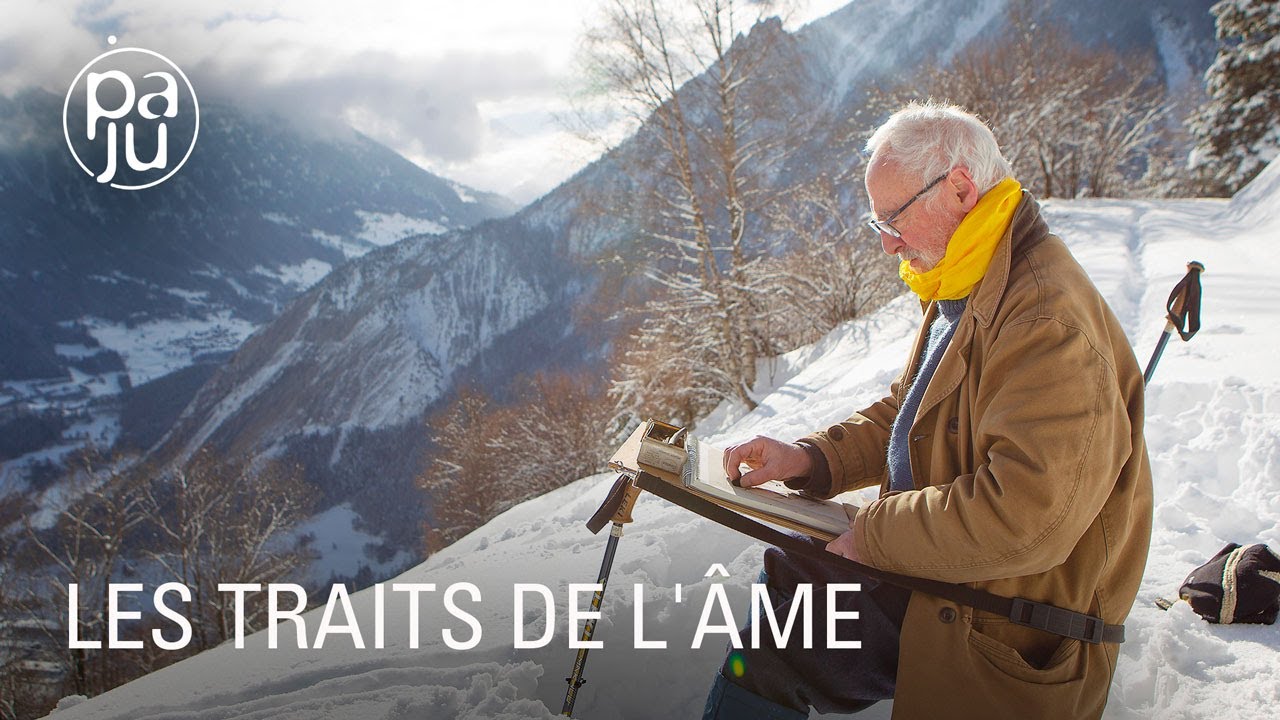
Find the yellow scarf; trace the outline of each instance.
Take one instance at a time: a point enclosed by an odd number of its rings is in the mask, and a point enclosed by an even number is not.
[[[961,299],[968,296],[974,286],[985,275],[996,247],[1007,231],[1021,198],[1021,185],[1011,177],[1005,179],[985,194],[964,218],[949,240],[944,258],[933,268],[923,273],[915,273],[908,260],[900,264],[900,278],[924,301]]]

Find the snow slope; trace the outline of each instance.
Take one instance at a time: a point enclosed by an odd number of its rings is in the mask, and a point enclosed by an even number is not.
[[[1174,597],[1184,575],[1228,542],[1265,542],[1280,550],[1280,378],[1274,284],[1256,274],[1280,266],[1280,164],[1275,163],[1234,200],[1053,202],[1047,206],[1051,226],[1066,239],[1122,319],[1144,364],[1161,330],[1164,298],[1191,258],[1206,263],[1204,329],[1188,344],[1172,342],[1148,392],[1148,439],[1155,479],[1155,526],[1146,578],[1128,624],[1106,718],[1265,718],[1280,708],[1280,627],[1207,625],[1180,603],[1166,613],[1153,604],[1157,597]],[[62,720],[122,718],[376,718],[520,718],[557,716],[574,653],[568,648],[567,585],[594,581],[606,537],[589,535],[582,524],[603,499],[609,476],[587,478],[516,507],[395,581],[436,584],[420,601],[420,649],[409,648],[406,593],[386,591],[386,649],[354,650],[349,636],[329,635],[323,650],[267,649],[267,632],[248,637],[246,650],[224,646],[82,703],[69,699],[52,717]],[[596,638],[605,646],[592,651],[575,716],[597,719],[698,716],[709,681],[722,659],[724,635],[712,635],[699,650],[689,648],[710,586],[723,581],[740,624],[763,547],[650,496],[643,496],[620,545]],[[747,415],[724,407],[702,424],[702,434],[721,443],[761,432],[788,439],[841,418],[880,395],[905,358],[919,311],[905,296],[869,318],[844,325],[816,344],[771,361],[759,409]],[[518,617],[513,608],[513,583],[545,583],[554,595],[555,636],[542,650],[513,650],[513,631],[519,621],[530,639],[542,635],[546,612],[535,594]],[[442,591],[458,582],[475,583],[483,600],[457,595],[457,605],[478,617],[483,636],[473,650],[452,650],[441,641],[445,628],[464,641],[473,632],[445,609]],[[636,649],[633,645],[635,585],[642,583],[646,640],[666,639],[668,649]],[[352,598],[362,634],[372,648],[374,588]],[[704,577],[713,563],[724,563],[730,577]],[[314,638],[321,613],[306,614],[308,637]],[[888,718],[890,706],[883,702],[864,716]],[[295,643],[293,626],[284,623],[281,636],[288,647]]]

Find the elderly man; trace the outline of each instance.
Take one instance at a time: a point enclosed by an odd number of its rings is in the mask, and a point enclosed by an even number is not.
[[[900,275],[921,300],[925,317],[904,371],[884,398],[841,422],[789,444],[760,436],[725,451],[725,470],[745,487],[777,479],[821,497],[879,484],[880,498],[858,509],[848,531],[825,547],[834,553],[892,573],[967,585],[996,594],[1032,600],[1122,623],[1139,589],[1149,545],[1153,489],[1143,435],[1142,375],[1119,322],[1062,241],[1050,233],[1036,201],[1018,185],[990,130],[974,116],[954,106],[912,104],[893,115],[866,143],[871,156],[865,178],[872,218],[885,252],[901,258]],[[812,583],[819,613],[826,583],[861,581],[863,592],[851,594],[837,610],[858,610],[859,620],[842,622],[841,639],[861,639],[861,650],[767,646],[730,652],[708,698],[705,718],[804,718],[811,706],[824,713],[852,713],[892,697],[894,718],[1089,718],[1102,714],[1119,651],[1114,636],[1095,644],[1010,622],[1007,618],[919,592],[913,593],[772,548],[766,552],[764,577],[777,611],[787,612],[797,583]]]

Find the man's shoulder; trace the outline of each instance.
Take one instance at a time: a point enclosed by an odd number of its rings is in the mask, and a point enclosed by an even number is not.
[[[1039,319],[1054,319],[1074,325],[1079,324],[1093,325],[1110,320],[1107,303],[1085,270],[1072,254],[1061,238],[1048,232],[1032,245],[1019,252],[1012,258],[1008,280],[997,315],[1006,322]]]
[[[1002,335],[1015,342],[1031,342],[1037,328],[1057,337],[1064,332],[1084,340],[1080,347],[1088,347],[1117,372],[1123,367],[1126,373],[1134,367],[1133,352],[1116,315],[1087,273],[1060,238],[1050,233],[1012,258],[1008,281],[985,342],[992,343]],[[1008,329],[1014,329],[1014,335],[1005,334]]]

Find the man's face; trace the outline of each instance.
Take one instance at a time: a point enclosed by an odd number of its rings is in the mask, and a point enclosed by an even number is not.
[[[921,273],[933,268],[944,257],[950,237],[959,223],[959,219],[945,207],[936,209],[929,201],[935,193],[948,192],[950,183],[946,179],[917,199],[891,222],[901,234],[899,238],[887,232],[880,232],[883,251],[909,261],[914,272]],[[903,172],[897,165],[882,160],[877,152],[868,167],[865,180],[873,217],[886,219],[920,192],[923,185],[917,175]]]

